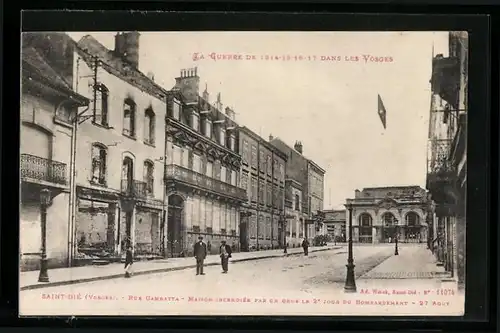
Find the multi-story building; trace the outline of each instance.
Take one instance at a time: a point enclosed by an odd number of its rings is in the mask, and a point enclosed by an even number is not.
[[[324,178],[325,170],[318,166],[317,164],[310,160],[308,160],[308,184],[309,188],[308,190],[309,210],[312,214],[316,214],[324,209]],[[308,233],[309,237],[313,238],[317,235],[326,235],[326,227],[323,222],[319,220],[316,220],[312,223],[308,224]],[[301,152],[302,150],[302,145],[299,141],[300,147]]]
[[[20,265],[22,270],[39,269],[41,241],[40,206],[40,194],[42,189],[48,189],[50,193],[50,203],[47,209],[46,246],[49,267],[60,267],[68,264],[69,242],[70,229],[67,222],[70,210],[70,163],[72,152],[71,146],[74,136],[74,120],[82,107],[89,104],[89,100],[73,90],[72,83],[71,53],[67,53],[64,58],[65,50],[74,47],[74,42],[68,35],[61,34],[22,33],[22,75],[20,153],[21,192],[20,213],[20,242],[21,260]]]
[[[431,246],[442,265],[456,277],[460,288],[464,287],[465,275],[465,228],[467,151],[466,147],[467,131],[467,124],[468,56],[468,37],[466,32],[449,32],[449,57],[438,54],[433,58],[432,67],[431,88],[432,92],[430,113],[427,187],[433,200],[435,216]]]
[[[323,181],[325,171],[303,155],[303,147],[301,142],[297,141],[292,148],[280,139],[270,136],[269,140],[271,144],[281,151],[285,153],[287,157],[286,166],[286,175],[287,185],[285,199],[285,204],[288,209],[292,209],[296,212],[290,214],[294,216],[287,216],[287,232],[288,242],[290,246],[301,243],[304,238],[312,239],[321,232],[325,232],[322,223],[316,223],[316,218],[318,211],[323,211]],[[299,198],[300,203],[298,207],[296,205],[297,198],[296,196],[300,191]],[[296,208],[300,208],[299,212]]]
[[[347,237],[346,220],[346,209],[342,210],[324,210],[325,217],[324,222],[327,230],[327,234],[334,240],[338,242],[345,242]]]
[[[75,161],[75,195],[73,217],[70,223],[73,230],[71,241],[74,251],[74,265],[81,265],[97,259],[111,261],[121,257],[127,246],[133,245],[135,257],[155,257],[163,254],[163,218],[165,207],[165,198],[163,186],[163,159],[165,151],[165,124],[167,91],[154,82],[154,77],[144,75],[139,69],[139,33],[135,32],[116,33],[114,50],[108,49],[91,36],[85,36],[79,41],[74,56],[74,86],[77,91],[92,100],[89,110],[80,115],[77,126]]]
[[[240,231],[240,205],[247,200],[246,191],[238,186],[240,175],[241,157],[239,153],[237,126],[234,118],[235,112],[227,106],[224,111],[219,93],[214,104],[210,103],[207,89],[199,96],[199,77],[196,68],[182,70],[180,75],[176,80],[176,84],[168,96],[167,140],[165,166],[167,191],[168,215],[166,225],[167,235],[166,241],[167,255],[172,256],[181,256],[190,254],[198,237],[203,236],[211,253],[218,253],[221,240],[226,240],[227,244],[232,246],[234,251],[239,251]]]
[[[244,250],[263,250],[281,247],[285,241],[285,236],[283,228],[285,219],[284,211],[285,189],[285,175],[286,155],[261,137],[246,127],[240,127],[238,132],[240,148],[242,159],[240,185],[247,192],[248,200],[245,204],[244,217],[241,224],[242,232],[241,244]]]
[[[353,241],[363,243],[384,243],[393,242],[396,236],[400,242],[410,242],[423,243],[427,242],[429,221],[432,220],[432,213],[429,213],[430,202],[426,190],[418,186],[395,186],[391,187],[384,187],[364,188],[362,191],[356,190],[354,199],[347,199],[347,205],[352,205],[352,215]],[[349,212],[345,215],[349,218]]]

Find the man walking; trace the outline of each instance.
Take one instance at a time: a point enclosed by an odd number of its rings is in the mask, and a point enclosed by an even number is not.
[[[232,250],[230,246],[226,244],[226,241],[221,241],[220,252],[222,270],[222,273],[226,274],[228,271],[228,266],[229,258],[231,258],[231,256]]]
[[[205,260],[207,253],[207,246],[203,241],[203,237],[200,236],[198,239],[199,240],[194,246],[194,256],[196,260],[196,275],[205,275],[203,271],[204,260]]]
[[[307,239],[305,238],[302,243],[302,246],[304,251],[304,255],[307,256],[308,256],[308,251],[309,243]]]
[[[125,263],[125,278],[130,278],[131,276],[131,270],[133,262],[133,253],[131,245],[130,247],[129,245],[126,252]]]

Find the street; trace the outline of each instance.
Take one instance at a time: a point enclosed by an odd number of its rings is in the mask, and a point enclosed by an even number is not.
[[[116,279],[33,290],[22,291],[21,308],[23,314],[51,315],[56,313],[60,315],[122,315],[126,314],[143,315],[161,315],[228,314],[231,308],[235,306],[242,307],[241,314],[275,314],[276,312],[306,314],[314,309],[314,313],[332,314],[332,307],[345,297],[343,290],[346,270],[345,266],[347,257],[346,248],[338,250],[313,253],[306,257],[302,255],[242,262],[230,265],[229,274],[221,274],[220,266],[205,267],[205,276],[196,276],[194,269],[189,269],[172,272],[134,276],[130,279]],[[394,255],[394,248],[389,245],[354,247],[355,267],[359,290],[367,280],[373,284],[373,280],[359,279],[365,274]],[[401,280],[396,285],[408,288],[413,280]],[[297,307],[305,300],[311,300],[307,307]],[[289,306],[274,304],[272,300]],[[323,304],[311,304],[320,300]],[[378,280],[386,284],[389,280]],[[400,252],[405,253],[404,245]],[[325,308],[326,302],[331,305]]]

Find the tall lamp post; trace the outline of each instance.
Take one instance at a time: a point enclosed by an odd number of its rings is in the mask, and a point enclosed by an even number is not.
[[[394,221],[396,222],[395,231],[395,250],[394,255],[399,255],[398,246],[399,231],[398,228],[399,228],[398,224],[398,220]]]
[[[352,239],[352,203],[347,203],[346,206],[349,212],[349,220],[348,231],[349,235],[348,246],[348,259],[346,267],[347,267],[347,272],[345,285],[344,290],[346,292],[353,293],[357,291],[356,286],[354,271],[354,266],[355,268],[353,256]]]
[[[41,252],[40,271],[39,275],[38,282],[49,282],[48,269],[47,263],[46,242],[46,238],[47,208],[50,203],[50,197],[51,195],[49,189],[42,189],[40,193],[41,222]]]

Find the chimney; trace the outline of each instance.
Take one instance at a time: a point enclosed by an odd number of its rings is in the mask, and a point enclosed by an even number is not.
[[[296,141],[295,146],[294,144],[294,148],[298,153],[302,154],[303,152],[303,147],[301,142],[300,141]]]
[[[154,78],[154,73],[150,71],[147,73],[147,76],[150,80],[154,82],[155,81]]]
[[[210,103],[209,98],[209,94],[207,89],[207,85],[205,82],[205,89],[203,93],[203,99],[208,103]]]
[[[115,35],[115,54],[123,59],[133,67],[137,69],[139,66],[139,40],[140,34],[136,30],[131,32],[126,32],[120,33],[120,32]]]
[[[359,198],[361,196],[361,192],[357,189],[355,191],[355,198]]]
[[[181,69],[180,76],[175,79],[176,83],[174,88],[178,88],[182,94],[185,99],[186,103],[198,102],[199,90],[199,78],[197,74],[197,67],[193,67],[195,68]]]
[[[226,106],[225,112],[228,117],[229,118],[234,121],[235,119],[235,113],[231,108],[227,107]]]
[[[272,141],[274,138],[272,134],[270,134],[269,137],[269,141]]]

